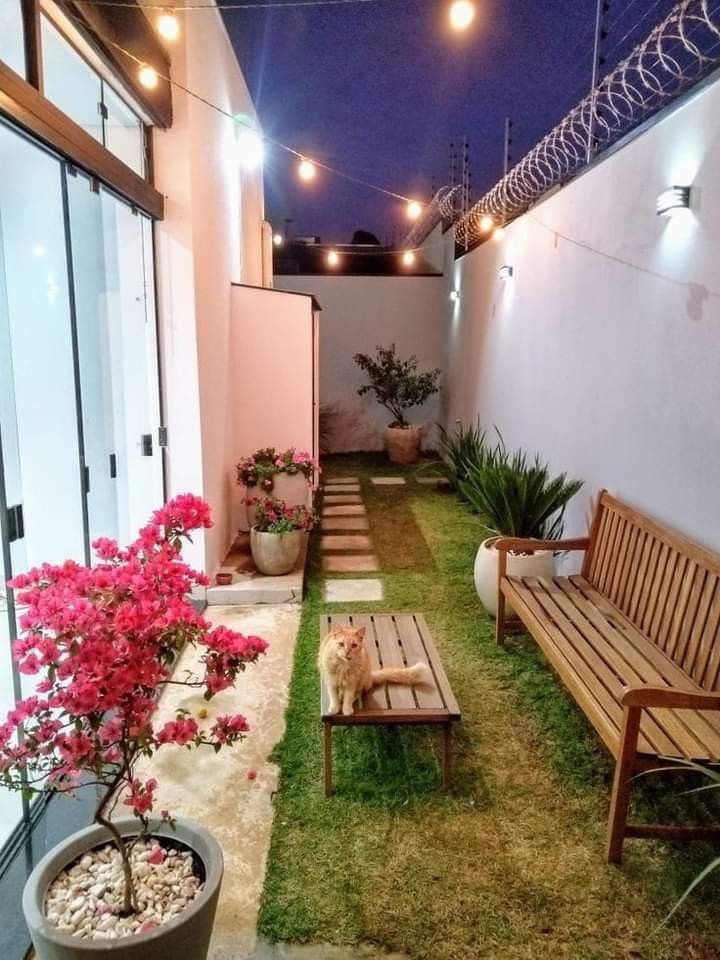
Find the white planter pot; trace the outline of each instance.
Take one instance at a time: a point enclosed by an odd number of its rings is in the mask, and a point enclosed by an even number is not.
[[[30,932],[37,960],[94,960],[101,956],[116,960],[165,960],[170,957],[181,957],[185,960],[206,960],[223,872],[223,859],[221,847],[211,834],[201,826],[185,819],[177,819],[175,830],[163,823],[152,830],[152,836],[163,836],[180,843],[193,850],[203,864],[205,872],[204,886],[195,899],[174,919],[147,932],[116,939],[82,939],[60,930],[48,922],[44,914],[44,904],[48,887],[64,869],[93,848],[107,844],[112,839],[107,830],[99,825],[93,825],[72,835],[53,848],[35,867],[25,885],[23,896],[23,913]],[[125,818],[115,821],[124,837],[132,837],[138,834],[138,824],[135,818]]]
[[[414,426],[406,427],[387,427],[385,431],[385,443],[389,459],[393,463],[406,465],[416,463],[419,457],[421,435],[419,427]]]
[[[303,531],[298,530],[282,533],[260,532],[254,526],[251,530],[250,544],[253,560],[259,572],[269,576],[279,576],[291,572],[297,564],[307,534]]]
[[[494,546],[495,537],[482,542],[477,553],[474,566],[474,582],[479,597],[486,610],[493,616],[497,616],[497,596],[498,554]],[[552,551],[539,551],[533,554],[519,554],[507,553],[507,573],[513,575],[546,578],[554,577],[556,571],[555,558]],[[506,602],[505,611],[506,619],[512,618],[515,614],[510,604]]]

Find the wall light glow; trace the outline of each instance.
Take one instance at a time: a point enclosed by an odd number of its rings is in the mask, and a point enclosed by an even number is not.
[[[690,208],[690,194],[691,190],[689,186],[671,186],[659,194],[657,199],[656,210],[657,215],[662,216],[672,216],[676,211]]]
[[[512,265],[505,264],[500,267],[498,275],[499,279],[504,280],[512,278],[514,274],[514,269]]]
[[[252,129],[246,127],[239,132],[237,138],[237,146],[238,156],[241,166],[245,169],[250,171],[256,169],[262,165],[264,158],[264,147],[262,139],[256,130]]]
[[[455,289],[450,292],[449,297],[450,301],[454,303],[458,302],[460,299],[460,294],[459,290]]]

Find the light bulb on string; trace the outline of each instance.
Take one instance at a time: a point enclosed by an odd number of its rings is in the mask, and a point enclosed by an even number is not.
[[[472,0],[453,0],[448,11],[449,21],[453,30],[460,32],[466,30],[475,18],[475,7]]]
[[[239,161],[243,168],[248,171],[253,171],[262,165],[264,158],[264,147],[262,139],[256,130],[246,127],[239,132],[237,139],[237,148]]]
[[[408,219],[415,220],[419,218],[423,210],[421,203],[416,200],[409,200],[407,204],[406,211]]]
[[[403,253],[402,257],[402,261],[403,265],[407,267],[412,266],[415,262],[415,255],[413,251],[408,250]]]
[[[298,176],[302,181],[307,182],[314,180],[316,173],[316,166],[312,161],[306,158],[302,158],[298,166]]]
[[[139,82],[147,89],[153,89],[157,87],[158,83],[158,75],[155,69],[151,66],[147,64],[144,64],[139,68],[138,75]]]
[[[180,32],[178,17],[172,12],[161,14],[158,18],[156,24],[156,28],[161,37],[169,41],[173,41],[177,39]]]
[[[284,244],[284,239],[282,235],[276,232],[273,236],[273,242],[274,246],[279,247]]]
[[[490,230],[494,225],[494,221],[492,217],[488,215],[484,215],[481,219],[479,224],[481,232],[486,232]]]
[[[336,251],[332,250],[328,252],[326,259],[328,266],[333,267],[333,268],[338,266],[340,261],[340,256]]]

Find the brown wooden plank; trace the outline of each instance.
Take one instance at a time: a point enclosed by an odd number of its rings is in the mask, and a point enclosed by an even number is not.
[[[613,568],[608,587],[604,591],[609,598],[617,605],[617,599],[622,589],[623,583],[623,573],[626,565],[630,542],[633,535],[637,528],[628,522],[623,521],[623,525],[622,532],[619,539],[613,560]]]
[[[720,638],[718,634],[720,630],[720,590],[716,592],[703,633],[703,639],[708,648],[709,654],[702,681],[703,688],[709,691],[718,689],[718,685],[720,670]]]
[[[428,664],[436,681],[436,686],[419,685],[414,688],[415,695],[419,706],[426,709],[433,709],[447,718],[447,708],[441,690],[437,684],[436,664],[431,662],[420,635],[415,618],[412,614],[396,614],[392,616],[403,650],[406,661],[410,666],[417,662],[424,662]]]
[[[694,658],[688,672],[702,687],[706,668],[710,653],[710,647],[707,640],[706,629],[707,622],[716,596],[720,588],[717,580],[708,573],[703,589],[699,605],[688,646],[695,650]]]
[[[620,578],[620,582],[617,593],[615,603],[621,610],[626,611],[629,600],[632,594],[637,574],[637,562],[641,549],[641,544],[644,534],[640,527],[634,525],[631,529],[631,533]]]
[[[656,632],[650,634],[649,638],[656,643],[671,656],[670,643],[672,622],[679,598],[681,586],[684,580],[690,559],[676,553],[676,560],[671,574],[668,579],[662,611],[658,619]]]
[[[406,667],[394,621],[390,618],[383,616],[373,617],[376,637],[379,647],[379,657],[383,667]],[[418,704],[412,687],[398,684],[387,684],[386,687],[390,708],[397,709],[404,709],[415,708]]]
[[[649,635],[657,607],[661,600],[661,588],[668,562],[672,554],[671,547],[659,540],[659,551],[656,566],[649,584],[649,591],[647,603],[642,622],[638,626],[645,635]]]
[[[589,538],[590,542],[583,558],[582,569],[582,574],[589,579],[593,578],[597,563],[597,552],[601,542],[601,531],[607,515],[607,511],[602,507],[602,497],[605,491],[603,490],[599,494],[597,499],[589,532]]]
[[[645,617],[650,599],[652,586],[659,562],[662,545],[660,541],[650,535],[651,539],[651,548],[646,573],[642,583],[642,587],[636,610],[632,617],[633,621],[638,628],[642,630],[642,624]]]
[[[688,644],[699,605],[707,572],[691,561],[686,572],[679,602],[674,613],[669,633],[668,644],[668,651],[675,661],[682,666],[686,673],[690,673],[686,659]],[[694,651],[690,652],[690,661],[694,656]]]
[[[461,716],[460,709],[448,679],[440,656],[424,616],[420,614],[415,614],[414,619],[432,668],[447,710],[451,718],[459,720]]]
[[[615,511],[609,511],[610,517],[610,521],[607,530],[606,546],[602,564],[597,582],[598,589],[604,592],[607,588],[608,582],[612,573],[615,557],[614,550],[617,537],[621,533],[622,523],[620,516]]]
[[[365,647],[371,663],[371,669],[375,670],[380,669],[383,665],[380,657],[379,642],[376,632],[375,622],[370,615],[352,614],[347,618],[354,628],[365,627]],[[391,705],[388,694],[387,685],[383,684],[363,695],[362,711],[356,709],[357,712],[389,709]]]
[[[646,581],[648,566],[653,542],[653,538],[646,531],[642,531],[642,547],[638,563],[637,574],[633,585],[632,594],[627,603],[626,610],[627,615],[634,621],[635,621],[641,594],[644,585]]]
[[[586,618],[594,632],[585,631],[589,643],[593,644],[601,657],[616,674],[622,686],[642,684],[657,686],[669,685],[655,663],[660,652],[647,640],[644,645],[632,644],[618,625],[617,617],[612,624],[601,612],[597,604],[587,597],[568,578],[558,578],[556,584],[565,595],[564,609],[582,631],[582,625],[570,611],[570,607],[575,607],[578,615]],[[661,738],[670,738],[671,743],[663,745],[659,752],[670,755],[675,752],[683,756],[700,756],[720,745],[717,733],[699,711],[667,712],[659,723],[653,712],[645,711],[641,723],[650,725],[646,732],[649,740],[659,745],[657,730]]]

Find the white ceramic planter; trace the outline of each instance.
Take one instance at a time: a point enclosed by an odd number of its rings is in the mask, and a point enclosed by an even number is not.
[[[495,537],[481,543],[476,556],[474,568],[474,578],[476,590],[485,609],[495,617],[497,613],[497,596],[498,554],[494,547]],[[509,553],[507,557],[507,571],[510,575],[548,578],[554,577],[556,571],[555,558],[551,551],[539,551],[533,554],[517,554]],[[507,619],[514,617],[514,612],[510,604],[506,602],[505,613]]]
[[[291,572],[297,564],[307,534],[303,531],[298,530],[282,533],[260,532],[254,526],[251,530],[250,544],[253,560],[259,572],[269,576],[280,576]]]
[[[385,441],[388,457],[393,463],[406,465],[416,463],[419,457],[421,435],[419,427],[414,426],[406,427],[387,427],[385,431]]]
[[[172,839],[193,850],[202,862],[205,872],[204,886],[192,903],[174,919],[147,932],[116,939],[85,940],[61,931],[47,921],[43,912],[47,888],[63,870],[93,848],[107,844],[111,838],[107,830],[96,824],[72,835],[52,849],[35,867],[26,883],[23,895],[23,911],[31,936],[37,960],[97,960],[100,956],[115,960],[166,960],[172,956],[186,960],[206,960],[223,873],[223,857],[221,847],[211,834],[201,826],[185,819],[177,819],[175,830],[163,823],[151,832],[153,836]],[[115,821],[124,837],[137,836],[138,824],[133,817]]]

